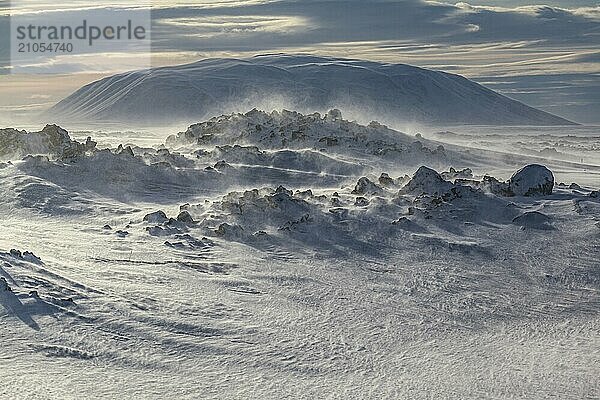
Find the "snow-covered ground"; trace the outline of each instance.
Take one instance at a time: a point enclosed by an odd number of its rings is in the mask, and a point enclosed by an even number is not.
[[[377,123],[361,125],[347,121],[336,111],[312,116],[288,112],[264,113],[256,110],[195,124],[177,135],[172,132],[65,131],[52,125],[37,133],[0,129],[0,393],[7,398],[307,398],[499,398],[598,398],[600,391],[600,169],[597,152],[599,130],[580,134],[582,127],[554,128],[528,135],[519,128],[458,128],[422,130],[420,137],[403,134]],[[542,150],[552,147],[569,158]],[[510,148],[516,136],[524,144]],[[527,164],[534,165],[511,176]]]

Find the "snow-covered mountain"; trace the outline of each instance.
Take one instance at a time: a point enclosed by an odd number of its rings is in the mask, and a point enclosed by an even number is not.
[[[202,60],[191,64],[158,68],[115,75],[86,85],[54,106],[50,111],[51,116],[70,120],[160,123],[194,121],[224,113],[245,111],[252,108],[275,109],[287,108],[305,112],[324,111],[336,107],[355,118],[366,114],[378,120],[432,123],[506,125],[568,125],[572,122],[508,98],[461,76],[407,65],[301,55],[262,55],[246,59],[223,58]]]

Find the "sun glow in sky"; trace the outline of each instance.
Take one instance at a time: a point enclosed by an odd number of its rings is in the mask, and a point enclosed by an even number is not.
[[[456,2],[411,0],[270,1],[252,0],[165,1],[152,1],[152,66],[169,65],[195,61],[202,58],[223,56],[244,57],[267,52],[306,53],[351,57],[410,64],[461,74],[531,105],[582,122],[600,122],[600,4],[596,1],[544,1],[544,6],[521,0],[487,0]],[[84,84],[104,76],[129,69],[139,55],[129,50],[120,54],[92,54],[78,57],[58,56],[45,58],[43,63],[34,65],[27,75],[0,75],[0,114],[43,110]],[[70,11],[85,14],[89,9],[132,8],[145,7],[138,1],[55,1],[13,0],[0,2],[3,14],[23,15],[29,13],[62,12]],[[9,18],[0,18],[0,30],[7,29]],[[7,48],[0,48],[0,58],[8,58]],[[47,75],[48,70],[59,74]]]

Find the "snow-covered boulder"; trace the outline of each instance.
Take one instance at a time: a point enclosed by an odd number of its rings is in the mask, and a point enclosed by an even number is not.
[[[529,164],[518,171],[509,179],[509,187],[513,194],[520,196],[532,196],[551,195],[554,185],[554,175],[549,169],[544,166],[536,164]]]
[[[465,168],[461,170],[456,170],[455,168],[451,167],[450,166],[449,171],[443,172],[441,174],[442,178],[446,180],[465,179],[473,179],[473,171],[469,168]]]
[[[236,224],[221,223],[215,231],[218,236],[224,236],[230,238],[240,238],[245,236],[244,229],[240,226]]]
[[[479,184],[475,186],[480,188],[489,193],[492,193],[500,196],[509,197],[513,196],[513,193],[508,182],[502,182],[497,179],[493,176],[485,175],[482,180]]]
[[[46,125],[40,132],[28,132],[23,130],[9,129],[0,129],[0,158],[20,158],[27,155],[45,154],[54,156],[60,159],[71,159],[86,153],[95,149],[96,143],[89,138],[85,143],[80,143],[71,139],[67,131],[56,125]]]
[[[0,292],[4,292],[11,291],[11,289],[7,282],[5,278],[1,277],[0,278]]]
[[[331,121],[342,120],[342,114],[340,110],[338,109],[331,109],[326,113],[325,118],[326,119]]]
[[[176,219],[178,221],[187,224],[191,224],[195,223],[195,222],[192,216],[188,211],[184,210],[178,214],[178,215]]]
[[[399,219],[392,221],[392,225],[394,225],[398,227],[403,230],[412,232],[417,233],[423,233],[427,232],[427,230],[423,228],[413,221],[406,217],[400,217]]]
[[[378,181],[380,185],[385,186],[390,186],[394,185],[394,179],[390,177],[387,173],[382,173],[379,178]]]
[[[439,195],[449,192],[454,186],[451,182],[445,181],[438,172],[425,166],[421,166],[415,173],[408,183],[401,189],[401,193],[409,193],[415,195],[427,194],[432,195],[436,194]]]
[[[158,211],[147,214],[144,216],[143,220],[150,223],[162,223],[167,221],[168,219],[164,211],[160,210],[158,210]]]
[[[358,207],[365,207],[369,205],[369,200],[364,197],[357,197],[354,204]]]
[[[551,223],[551,218],[545,214],[535,211],[527,212],[513,219],[513,224],[519,226],[523,229],[529,228],[534,229],[545,230],[549,230],[554,229]]]
[[[354,190],[350,193],[354,194],[365,195],[365,194],[370,195],[376,194],[382,191],[380,187],[366,177],[361,177],[356,184]]]

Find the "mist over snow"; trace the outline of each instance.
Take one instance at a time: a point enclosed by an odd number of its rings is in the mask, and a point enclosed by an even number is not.
[[[502,151],[498,145],[471,147],[447,142],[467,141],[464,131],[412,136],[374,121],[366,125],[347,120],[339,110],[311,114],[253,110],[200,120],[181,132],[161,132],[152,145],[136,131],[68,131],[51,124],[38,131],[0,129],[0,325],[3,350],[0,393],[8,397],[91,398],[137,397],[158,398],[415,398],[598,397],[598,386],[600,217],[599,164]],[[549,137],[531,133],[544,128],[530,128],[521,138],[533,150]],[[568,151],[593,148],[597,141],[579,136]],[[560,132],[571,132],[556,143],[567,143],[580,127],[559,127]],[[519,135],[519,127],[495,127],[495,132]]]

